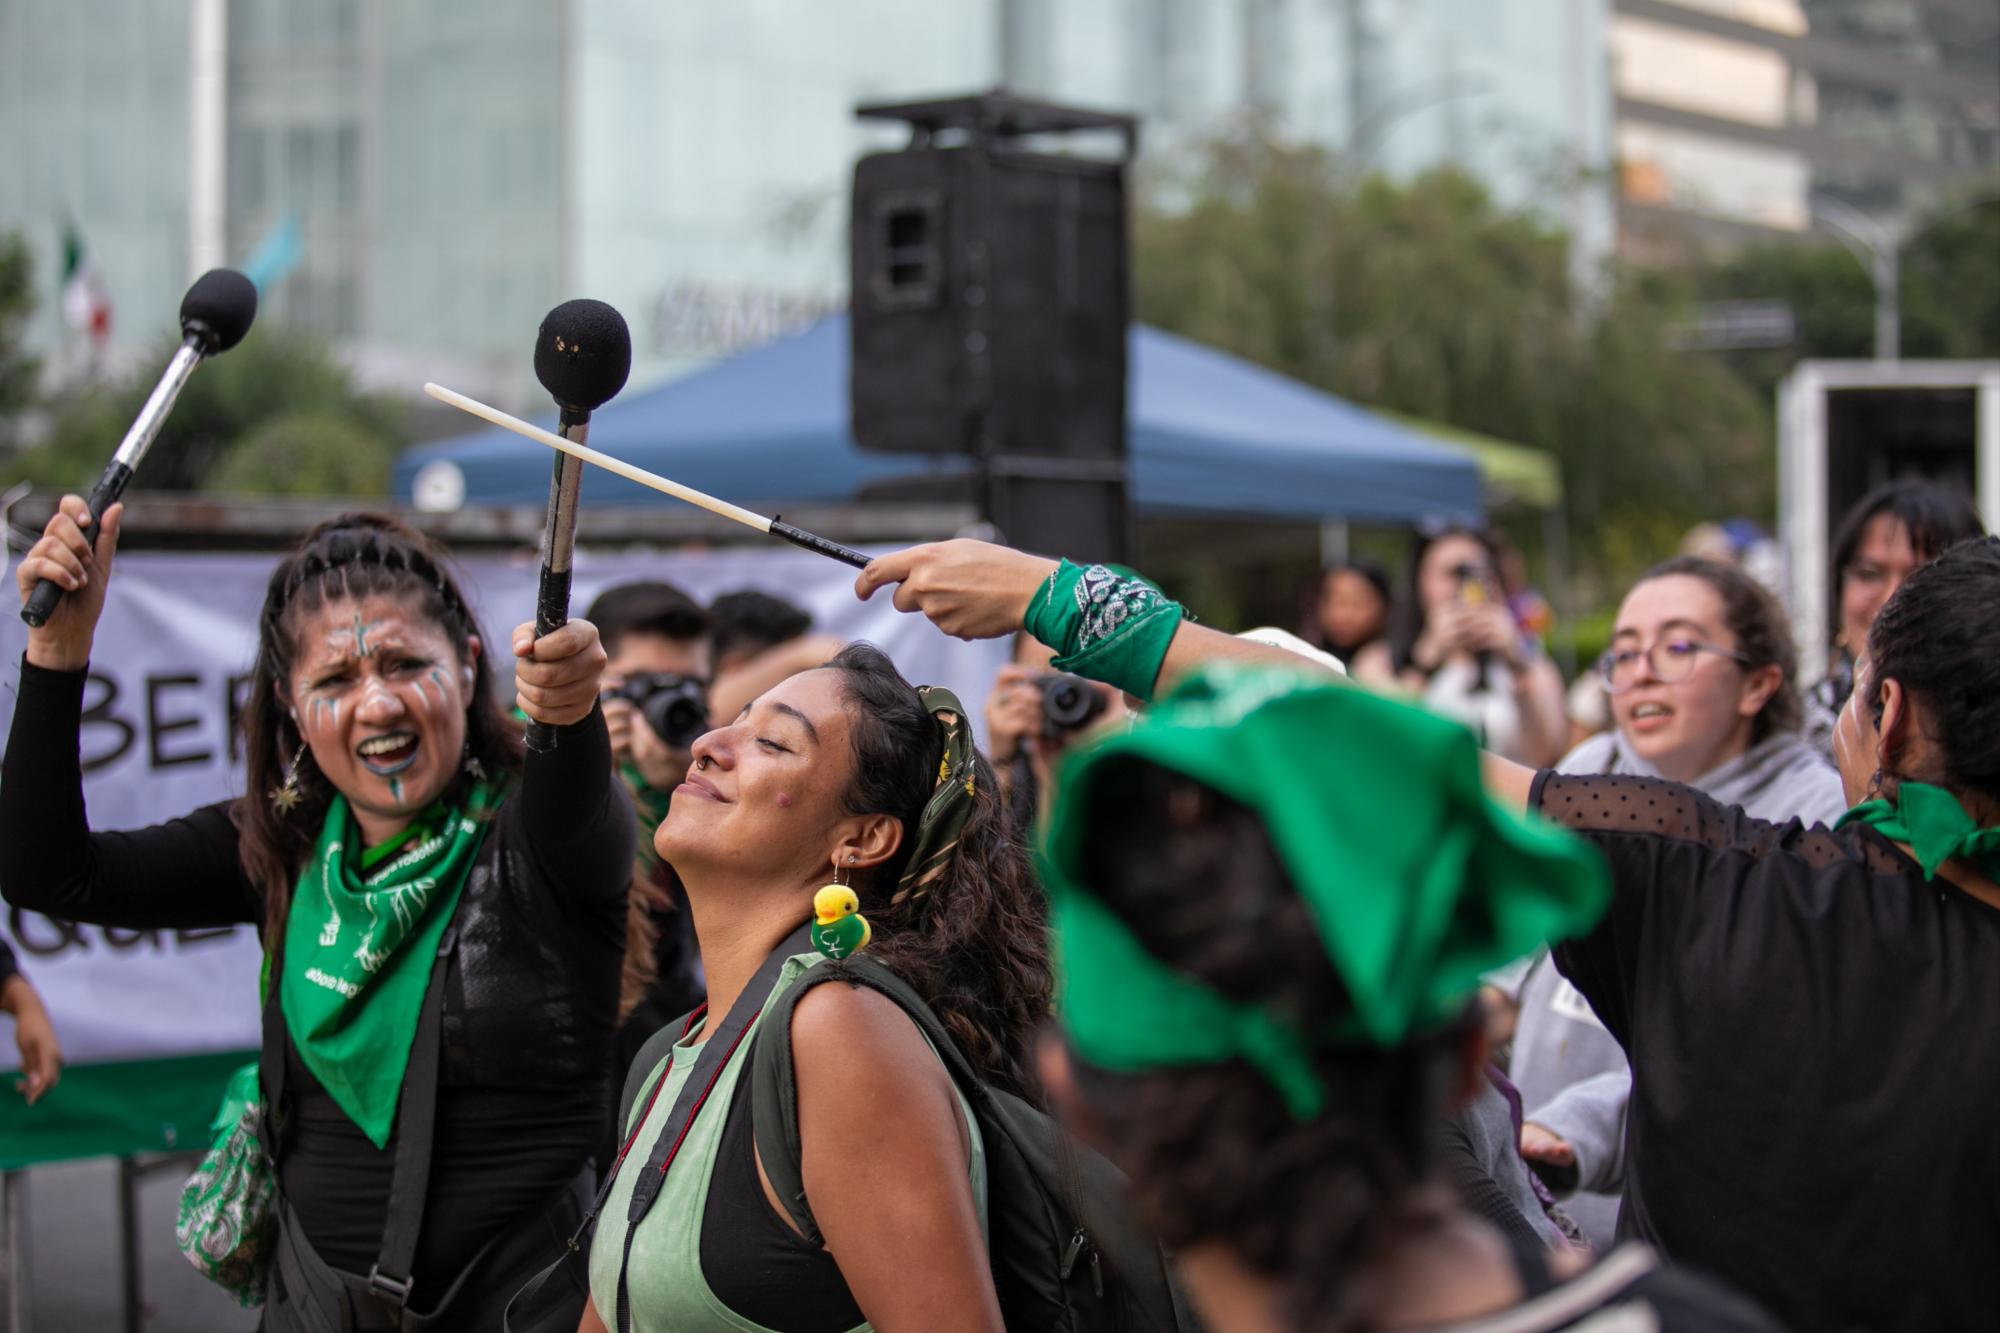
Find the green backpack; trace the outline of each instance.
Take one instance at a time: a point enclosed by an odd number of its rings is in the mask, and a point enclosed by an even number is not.
[[[929,1039],[977,1117],[987,1161],[989,1257],[998,1300],[1007,1328],[1042,1333],[1200,1333],[1156,1241],[1140,1227],[1127,1202],[1127,1181],[1114,1166],[1073,1138],[1043,1112],[1017,1096],[983,1083],[926,1002],[900,978],[863,954],[813,966],[776,999],[751,1038],[748,1070],[756,1147],[769,1182],[808,1241],[823,1243],[803,1190],[790,1027],[793,1010],[809,988],[834,981],[869,987],[896,1003]],[[628,1123],[639,1086],[681,1032],[678,1023],[662,1031],[636,1061],[626,1087],[620,1125]]]

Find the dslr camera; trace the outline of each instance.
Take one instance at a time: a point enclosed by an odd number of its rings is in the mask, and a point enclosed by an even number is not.
[[[634,705],[654,733],[667,745],[677,749],[686,749],[708,729],[708,685],[705,681],[672,673],[653,672],[631,674],[616,688],[605,692],[604,698],[626,700]]]
[[[1106,710],[1106,696],[1091,682],[1074,674],[1051,672],[1039,677],[1043,708],[1043,735],[1051,739],[1062,739],[1086,727]]]

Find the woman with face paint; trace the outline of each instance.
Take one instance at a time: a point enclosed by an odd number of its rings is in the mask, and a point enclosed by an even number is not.
[[[93,549],[83,500],[69,496],[18,570],[24,596],[44,577],[66,589],[56,614],[28,636],[18,704],[0,779],[0,878],[9,903],[69,919],[137,929],[258,924],[268,949],[261,1089],[279,1192],[263,1328],[494,1329],[517,1276],[548,1261],[589,1197],[588,1161],[602,1134],[634,823],[612,773],[597,684],[605,659],[592,625],[579,620],[537,641],[529,625],[514,631],[515,699],[529,717],[555,727],[556,747],[523,759],[519,730],[503,712],[471,610],[435,546],[392,519],[354,514],[316,527],[271,574],[244,715],[247,793],[147,830],[96,833],[87,826],[76,745],[86,670],[117,543],[120,508],[109,509]]]
[[[704,1330],[1001,1329],[1001,1317],[988,1256],[984,1148],[969,1104],[912,1018],[877,991],[838,983],[803,992],[789,1020],[798,1136],[797,1179],[819,1235],[809,1241],[779,1192],[754,1123],[754,1045],[761,1017],[821,959],[804,930],[825,885],[846,885],[869,924],[868,955],[918,992],[985,1083],[1032,1096],[1027,1043],[1047,1012],[1049,977],[1040,900],[959,702],[947,691],[910,686],[880,651],[863,643],[765,690],[733,719],[701,737],[654,844],[685,885],[707,986],[706,1007],[644,1049],[631,1070],[637,1088],[623,1132],[631,1146],[598,1219],[583,1329]],[[652,1204],[631,1224],[632,1199],[643,1181],[662,1180],[648,1156],[678,1144]]]
[[[1627,1053],[1632,1069],[1622,1234],[1652,1242],[1670,1260],[1724,1279],[1794,1329],[1946,1330],[2000,1327],[2000,1291],[1980,1256],[2000,1252],[2000,1163],[1991,1150],[1990,1108],[2000,1103],[2000,1063],[1981,1058],[2000,1033],[2000,644],[2000,536],[1964,541],[1911,573],[1873,619],[1833,741],[1848,811],[1834,829],[1761,821],[1685,785],[1650,777],[1539,772],[1488,753],[1482,771],[1487,793],[1565,827],[1594,846],[1611,872],[1610,906],[1593,927],[1555,945],[1556,963]],[[1115,626],[1093,613],[1106,580],[1087,570],[965,540],[918,547],[876,559],[856,580],[859,595],[897,583],[896,603],[963,637],[998,637],[1024,628],[1068,654],[1058,665],[1150,698],[1217,660],[1300,667],[1298,661],[1198,625],[1126,611]],[[1355,729],[1331,728],[1312,743],[1383,787],[1430,782],[1405,750]]]

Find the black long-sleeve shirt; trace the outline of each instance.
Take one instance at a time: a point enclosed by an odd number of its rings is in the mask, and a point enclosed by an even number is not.
[[[1529,805],[1596,844],[1610,864],[1615,890],[1609,912],[1587,936],[1557,946],[1557,964],[1628,1053],[1633,1075],[1622,1230],[1656,1243],[1672,1259],[1719,1275],[1798,1329],[1942,1330],[1999,1327],[2000,1165],[1991,1113],[2000,1102],[2000,1064],[1989,1056],[2000,1030],[2000,911],[1942,881],[1926,882],[1920,867],[1874,830],[1763,823],[1688,788],[1652,779],[1541,774]]]
[[[621,785],[614,780],[602,714],[560,731],[556,749],[531,755],[478,853],[457,910],[458,943],[444,975],[442,1064],[429,1194],[415,1265],[418,1291],[440,1292],[489,1238],[509,1228],[568,1181],[591,1155],[607,1120],[612,1047],[635,821]],[[132,928],[185,928],[261,922],[262,899],[243,872],[227,802],[140,831],[95,833],[88,828],[77,746],[85,673],[47,671],[24,662],[13,725],[0,775],[0,889],[11,904],[69,920]],[[287,1038],[287,1097],[293,1112],[280,1169],[282,1187],[320,1257],[338,1268],[365,1275],[377,1258],[397,1139],[378,1151],[303,1066]]]

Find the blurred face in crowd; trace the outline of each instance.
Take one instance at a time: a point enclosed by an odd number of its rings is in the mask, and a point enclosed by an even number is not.
[[[841,801],[853,775],[851,724],[838,671],[820,668],[791,676],[754,701],[739,718],[698,738],[684,783],[674,789],[670,812],[655,834],[655,848],[691,885],[704,870],[776,885],[804,882],[832,871],[829,853],[840,842],[842,822],[866,824],[871,818],[848,816]]]
[[[1320,587],[1317,606],[1317,616],[1323,634],[1329,643],[1350,646],[1360,646],[1381,637],[1387,612],[1386,604],[1372,583],[1360,573],[1351,569],[1341,569],[1323,578]]]
[[[1908,575],[1924,561],[1912,543],[1907,526],[1894,514],[1882,513],[1871,519],[1863,530],[1852,560],[1841,572],[1841,645],[1858,656],[1879,611]]]
[[[1739,647],[1727,625],[1722,597],[1704,580],[1691,575],[1674,574],[1642,582],[1633,588],[1620,607],[1610,648],[1615,683],[1609,694],[1614,723],[1631,750],[1673,781],[1690,782],[1748,749],[1756,716],[1783,682],[1777,665],[1749,670],[1728,655]]]
[[[392,596],[375,596],[331,601],[299,622],[289,700],[295,720],[319,771],[349,801],[365,838],[372,843],[395,833],[445,792],[462,763],[472,665],[480,646],[476,638],[454,645],[441,627]]]
[[[1425,551],[1418,568],[1417,595],[1427,614],[1434,613],[1459,598],[1462,584],[1457,572],[1464,566],[1472,566],[1478,573],[1478,577],[1490,588],[1497,584],[1496,574],[1485,546],[1470,535],[1450,534],[1433,541]]]

